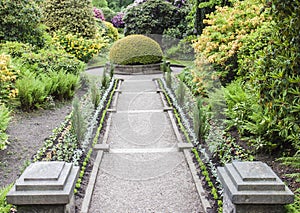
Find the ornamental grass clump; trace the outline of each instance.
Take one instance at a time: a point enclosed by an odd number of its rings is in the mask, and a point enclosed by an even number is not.
[[[161,62],[163,57],[163,53],[158,43],[150,38],[142,35],[130,35],[119,40],[113,45],[110,51],[109,57],[111,62],[115,64],[124,65],[135,65],[152,64]]]

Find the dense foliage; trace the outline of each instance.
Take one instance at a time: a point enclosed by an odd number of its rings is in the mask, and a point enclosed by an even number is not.
[[[124,13],[120,12],[118,14],[113,17],[111,21],[114,26],[114,27],[119,28],[124,28],[125,26],[125,22],[123,21]]]
[[[10,118],[10,113],[9,109],[5,107],[5,106],[0,103],[0,150],[2,150],[6,148],[6,144],[8,143],[8,137],[5,131],[7,129]]]
[[[59,30],[63,31],[67,33],[77,34],[86,38],[93,38],[96,31],[94,15],[92,9],[92,3],[88,0],[80,0],[82,1],[74,0],[47,0],[41,5],[43,6],[44,22],[48,27],[50,32]]]
[[[14,84],[18,76],[18,71],[11,67],[11,60],[10,56],[5,54],[1,54],[0,57],[0,104],[9,102],[10,100],[16,98],[17,94],[18,96],[18,91],[15,87]]]
[[[98,54],[101,50],[102,49],[107,46],[107,42],[104,37],[97,33],[95,37],[91,39],[87,39],[70,33],[67,33],[60,31],[53,33],[53,40],[56,44],[58,47],[63,49],[68,53],[75,56],[78,59],[82,61],[87,63],[92,57]]]
[[[112,46],[110,52],[109,57],[111,62],[117,64],[125,65],[136,64],[149,64],[161,62],[163,53],[158,43],[148,37],[141,35],[130,35],[119,40]]]
[[[158,34],[162,35],[166,30],[174,28],[178,28],[180,31],[180,36],[182,37],[185,30],[186,24],[184,24],[185,17],[188,12],[188,7],[178,7],[167,1],[163,0],[150,0],[146,1],[142,1],[141,3],[136,3],[127,7],[124,18],[123,19],[125,23],[125,35],[134,34]]]
[[[249,1],[237,1],[234,5],[234,7],[215,7],[217,8],[216,12],[211,14],[204,22],[208,25],[203,31],[203,32],[195,44],[195,50],[200,54],[204,55],[217,71],[219,71],[220,79],[224,84],[233,80],[236,74],[237,64],[237,54],[243,43],[243,38],[262,24],[267,19],[267,14],[260,11],[263,6],[260,2],[260,0],[251,0]]]
[[[299,70],[300,64],[299,31],[299,2],[290,2],[274,1],[268,3],[258,0],[248,0],[246,1],[236,1],[232,7],[218,7],[215,13],[210,15],[205,22],[209,25],[205,29],[195,44],[195,48],[199,55],[197,63],[200,68],[202,55],[206,57],[216,70],[223,85],[228,85],[225,90],[225,96],[228,106],[227,114],[229,118],[228,127],[236,127],[241,135],[248,138],[254,148],[269,151],[279,148],[286,148],[281,151],[299,150],[299,135],[300,127],[299,122],[300,96],[299,85],[300,81]],[[268,11],[272,8],[272,14]]]
[[[17,1],[13,0],[6,0],[0,2],[0,41],[18,41],[26,43],[29,43],[40,46],[40,47],[44,45],[44,37],[43,39],[44,27],[40,23],[42,17],[42,13],[40,8],[38,5],[38,1],[30,0],[21,0]]]
[[[108,2],[105,0],[92,0],[93,7],[94,6],[98,8],[101,8],[108,7]]]

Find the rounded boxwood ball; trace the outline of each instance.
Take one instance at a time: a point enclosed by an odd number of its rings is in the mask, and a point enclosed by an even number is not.
[[[121,39],[114,43],[114,44],[111,48],[109,56],[110,58],[110,62],[115,64],[124,65],[152,64],[161,62],[163,55],[163,53],[158,43],[152,39],[146,36],[140,35],[130,35]]]

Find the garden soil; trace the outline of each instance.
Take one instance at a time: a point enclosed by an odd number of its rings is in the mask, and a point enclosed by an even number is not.
[[[9,125],[7,132],[10,135],[9,140],[10,144],[8,145],[6,150],[0,151],[0,188],[4,187],[15,181],[36,152],[43,146],[44,140],[52,134],[52,130],[59,126],[63,122],[65,118],[71,111],[71,101],[61,106],[51,110],[40,110],[28,113],[16,113],[13,117]]]

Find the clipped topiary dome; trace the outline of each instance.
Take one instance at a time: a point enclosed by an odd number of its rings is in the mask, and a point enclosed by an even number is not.
[[[112,63],[122,65],[129,65],[148,64],[152,64],[160,62],[162,60],[163,54],[159,44],[155,41],[148,37],[141,35],[129,35],[117,41],[111,48],[109,56]]]

